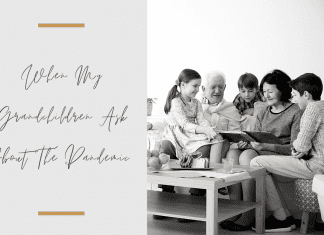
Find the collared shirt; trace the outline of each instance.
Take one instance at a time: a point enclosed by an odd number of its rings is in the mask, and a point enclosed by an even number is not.
[[[203,106],[205,104],[217,106],[218,104],[223,102],[224,98],[221,102],[217,103],[213,103],[212,105],[206,97],[203,97],[201,103]]]
[[[263,101],[263,99],[260,91],[257,91],[256,95],[255,96],[250,102],[246,102],[240,95],[240,93],[236,96],[233,102],[234,106],[238,109],[240,114],[242,114],[244,110],[251,108],[254,108],[254,103],[258,101]]]

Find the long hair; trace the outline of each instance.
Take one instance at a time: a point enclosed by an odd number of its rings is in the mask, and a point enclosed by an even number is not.
[[[178,92],[177,87],[178,85],[180,88],[182,82],[183,83],[188,83],[192,80],[201,78],[200,74],[194,70],[190,69],[186,69],[182,70],[178,77],[177,81],[176,79],[176,84],[174,85],[173,86],[168,93],[168,94],[164,108],[164,112],[167,114],[168,114],[171,108],[171,100],[178,96],[180,92]]]

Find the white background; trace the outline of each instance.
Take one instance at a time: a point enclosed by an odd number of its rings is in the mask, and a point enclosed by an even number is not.
[[[0,9],[1,33],[1,66],[0,107],[9,106],[12,113],[36,115],[42,106],[44,115],[48,113],[51,107],[55,107],[53,114],[59,115],[64,107],[68,110],[73,106],[73,112],[87,114],[94,117],[90,120],[59,124],[59,121],[48,123],[31,120],[15,122],[13,119],[0,134],[1,158],[6,148],[10,147],[9,155],[20,156],[17,152],[39,149],[43,147],[59,147],[52,152],[59,159],[37,169],[40,154],[30,154],[24,170],[20,170],[20,164],[14,161],[0,165],[1,183],[0,234],[146,234],[146,214],[145,135],[146,93],[145,89],[146,63],[146,1],[17,1],[7,3]],[[131,159],[126,162],[87,162],[79,159],[68,171],[64,154],[69,144],[73,144],[78,148],[84,145],[86,154],[97,158],[104,147],[107,155],[126,156]],[[68,75],[68,77],[47,82],[45,78],[25,91],[24,82],[20,78],[23,71],[29,64],[33,64],[30,76],[44,67],[46,74],[54,64],[52,75],[56,73]],[[88,66],[92,76],[100,74],[102,77],[96,89],[93,89],[94,81],[90,80],[78,86],[74,74],[79,65]],[[115,114],[121,115],[126,104],[128,109],[125,115],[127,119],[115,126],[112,122],[110,133],[107,128],[107,122],[104,128],[100,126],[111,108],[115,107]],[[85,23],[85,28],[38,28],[38,23]],[[39,216],[37,211],[85,211],[85,216]],[[0,120],[4,115],[2,111]]]
[[[246,72],[254,73],[260,81],[266,73],[274,69],[281,69],[293,79],[306,72],[312,72],[323,78],[324,74],[324,49],[323,45],[324,37],[324,2],[320,0],[297,1],[293,0],[243,0],[228,0],[224,1],[212,0],[197,1],[193,0],[162,0],[158,1],[148,1],[148,58],[148,78],[147,89],[148,97],[158,98],[158,102],[153,108],[153,115],[163,114],[163,108],[167,94],[173,85],[179,74],[185,68],[195,69],[203,76],[210,70],[222,70],[228,80],[224,98],[228,101],[232,101],[238,92],[237,83],[239,76]]]

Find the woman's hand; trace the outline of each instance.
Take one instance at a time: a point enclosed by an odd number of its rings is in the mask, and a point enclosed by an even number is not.
[[[250,142],[251,145],[254,149],[259,151],[264,150],[265,144],[264,143],[254,142]]]
[[[238,144],[238,148],[239,150],[243,150],[247,148],[248,144],[248,143],[243,141],[239,141]]]
[[[212,127],[206,126],[208,127],[205,127],[204,133],[205,133],[208,138],[208,139],[212,140],[213,139],[217,136],[217,134]]]

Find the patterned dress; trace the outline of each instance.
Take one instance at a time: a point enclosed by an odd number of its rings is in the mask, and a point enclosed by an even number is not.
[[[171,103],[171,109],[165,121],[166,127],[164,131],[164,139],[172,142],[176,149],[177,157],[179,159],[186,154],[195,152],[199,148],[203,146],[218,143],[223,141],[222,137],[218,134],[214,140],[210,141],[205,134],[198,134],[195,132],[197,125],[204,126],[210,126],[210,125],[203,115],[202,106],[198,100],[194,98],[189,102],[186,101],[180,96],[173,99]]]

